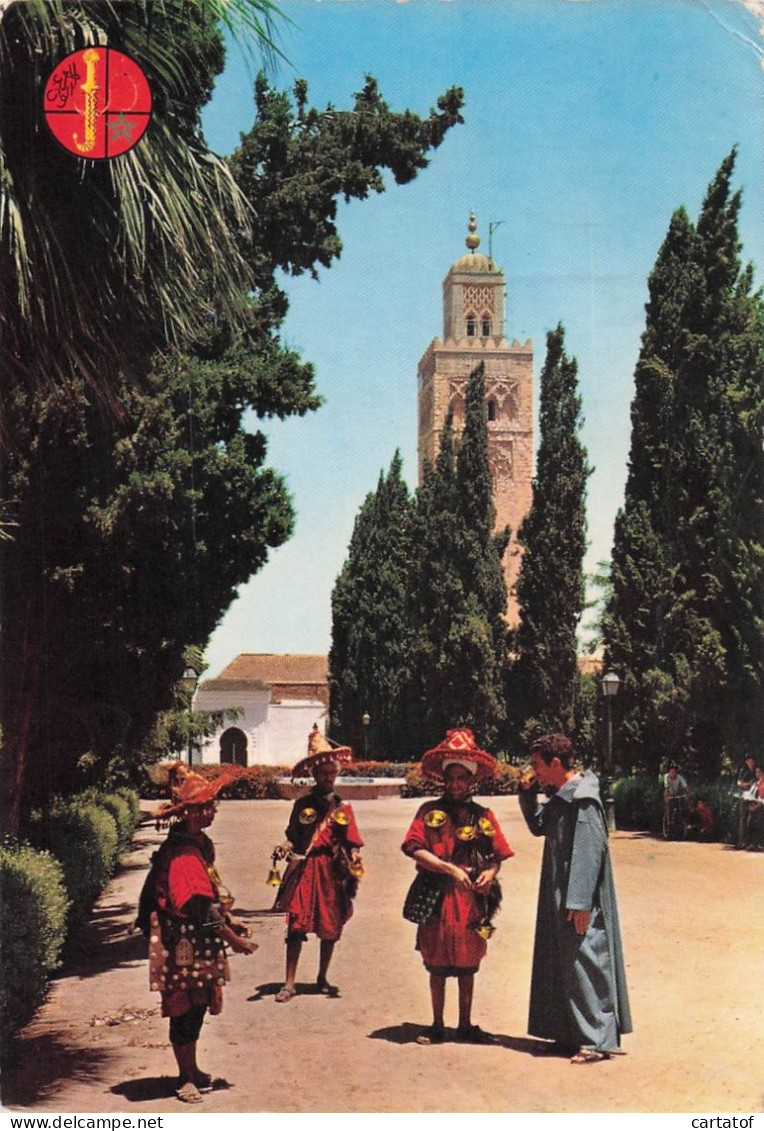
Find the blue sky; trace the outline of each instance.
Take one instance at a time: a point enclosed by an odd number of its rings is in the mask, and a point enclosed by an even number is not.
[[[418,360],[433,337],[442,335],[441,282],[452,262],[463,253],[468,214],[474,208],[486,252],[489,221],[503,221],[493,232],[493,257],[504,270],[507,284],[507,337],[534,341],[536,383],[544,360],[546,332],[563,321],[568,352],[577,358],[585,421],[583,435],[594,470],[588,492],[589,570],[610,554],[614,516],[622,500],[629,446],[633,372],[644,322],[645,284],[674,209],[683,203],[695,219],[708,183],[733,144],[739,147],[735,184],[744,190],[741,231],[746,259],[762,262],[761,39],[754,5],[728,0],[281,0],[292,23],[281,27],[280,44],[291,65],[281,63],[271,78],[279,88],[307,78],[312,105],[349,107],[367,72],[374,75],[390,108],[426,114],[447,87],[465,88],[465,124],[453,129],[414,184],[399,187],[389,178],[386,194],[339,207],[343,256],[316,281],[306,277],[285,282],[291,304],[283,338],[314,364],[324,406],[310,417],[268,425],[269,463],[286,476],[297,510],[296,534],[242,590],[210,641],[206,656],[213,675],[240,652],[327,652],[331,641],[330,597],[361,502],[399,447],[409,485],[416,482],[416,376]],[[208,143],[228,155],[251,124],[253,67],[233,48],[204,119]]]

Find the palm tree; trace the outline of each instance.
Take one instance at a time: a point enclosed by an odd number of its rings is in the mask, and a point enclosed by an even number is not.
[[[225,58],[220,24],[268,58],[278,53],[273,34],[274,8],[269,0],[25,0],[7,5],[0,23],[0,370],[6,395],[17,385],[65,394],[70,381],[84,382],[107,408],[117,409],[115,390],[119,370],[139,376],[151,351],[169,344],[182,344],[202,323],[219,314],[236,318],[245,297],[250,275],[240,249],[248,227],[248,206],[225,165],[204,143],[198,116]],[[42,112],[42,91],[52,69],[67,53],[98,43],[117,48],[141,63],[154,94],[154,113],[148,132],[136,147],[114,161],[93,162],[62,151],[47,131]]]

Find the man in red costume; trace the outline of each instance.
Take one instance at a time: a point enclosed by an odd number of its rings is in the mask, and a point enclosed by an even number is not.
[[[247,928],[229,915],[232,899],[222,886],[214,866],[215,853],[213,843],[203,830],[213,822],[216,810],[215,796],[226,781],[221,777],[215,784],[191,772],[173,790],[173,802],[162,807],[157,816],[172,822],[168,836],[153,858],[152,867],[142,892],[137,923],[148,935],[150,988],[161,993],[162,1015],[170,1018],[170,1040],[179,1070],[176,1097],[184,1103],[199,1103],[212,1086],[212,1077],[197,1065],[197,1044],[206,1011],[215,1016],[222,1011],[223,985],[230,979],[225,947],[247,955],[258,948],[244,937]]]
[[[458,983],[458,1040],[472,1044],[491,1043],[491,1036],[472,1023],[471,1016],[475,975],[487,950],[487,942],[494,930],[491,920],[502,898],[496,877],[502,861],[514,855],[492,811],[471,800],[470,792],[481,778],[491,776],[498,762],[492,755],[478,747],[471,731],[464,727],[450,730],[441,744],[425,753],[421,762],[423,775],[444,783],[443,796],[420,806],[403,842],[402,851],[417,863],[418,876],[415,885],[424,880],[437,893],[432,906],[415,915],[419,924],[416,944],[429,975],[434,1024],[416,1039],[419,1044],[441,1043],[445,1038],[444,1017],[446,978],[455,977]]]
[[[287,919],[285,983],[276,995],[276,1002],[287,1002],[297,993],[295,980],[302,947],[309,934],[314,933],[321,941],[317,985],[318,992],[334,997],[339,991],[328,982],[328,971],[335,945],[352,913],[352,901],[363,869],[359,850],[363,845],[351,806],[334,793],[334,785],[341,766],[351,759],[349,747],[332,747],[315,726],[309,737],[308,755],[293,768],[292,777],[297,778],[312,774],[315,784],[310,793],[295,802],[286,832],[286,841],[276,849],[276,857],[290,859],[274,907],[285,912]]]

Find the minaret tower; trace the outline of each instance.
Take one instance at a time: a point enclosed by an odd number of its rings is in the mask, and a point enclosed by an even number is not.
[[[518,607],[514,592],[519,566],[520,551],[516,533],[531,504],[533,467],[533,343],[506,342],[504,309],[505,289],[504,274],[489,257],[479,252],[480,238],[474,213],[468,219],[467,252],[454,262],[443,281],[444,339],[433,339],[418,366],[418,438],[420,483],[425,459],[436,460],[441,432],[449,407],[452,411],[454,431],[457,436],[464,425],[465,391],[469,375],[482,360],[485,364],[486,408],[489,437],[489,458],[493,485],[497,529],[510,525],[513,534],[503,562],[509,595],[507,620],[512,626],[518,622]]]

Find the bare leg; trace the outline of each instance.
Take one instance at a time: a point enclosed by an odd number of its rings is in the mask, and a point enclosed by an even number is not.
[[[179,1083],[182,1084],[195,1081],[196,1067],[196,1044],[172,1045],[179,1072]]]
[[[433,1023],[429,1030],[422,1032],[416,1039],[417,1044],[426,1045],[441,1043],[444,1038],[444,1014],[446,979],[444,976],[430,973],[430,989],[433,1017]]]
[[[318,976],[318,981],[326,981],[329,966],[332,958],[335,945],[335,940],[322,940],[320,942],[320,962]]]
[[[199,1090],[196,1077],[198,1070],[196,1064],[196,1044],[189,1043],[180,1045],[174,1044],[173,1049],[179,1072],[179,1080],[176,1095],[181,1101],[190,1104],[201,1103],[203,1098]]]
[[[296,974],[302,947],[302,941],[299,939],[291,939],[287,942],[286,955],[286,969],[285,984],[294,990],[295,987]]]
[[[327,978],[329,966],[332,958],[336,940],[328,940],[322,939],[320,942],[320,958],[317,982],[319,988],[324,987],[329,987],[328,978]]]
[[[471,1027],[471,1013],[473,997],[474,981],[474,974],[460,974],[458,978],[459,998],[459,1015],[458,1026],[460,1031],[468,1031]]]
[[[444,976],[430,973],[430,988],[433,1016],[433,1027],[441,1030],[444,1026],[444,1013],[445,999],[446,979]]]
[[[302,947],[302,940],[298,938],[288,938],[286,946],[286,970],[284,986],[277,992],[275,1000],[279,1002],[286,1002],[296,995],[296,987],[295,982],[297,969]]]

